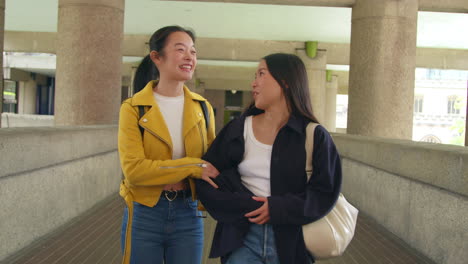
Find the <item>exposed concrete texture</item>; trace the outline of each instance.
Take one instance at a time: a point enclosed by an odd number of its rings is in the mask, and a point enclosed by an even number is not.
[[[230,66],[225,66],[203,65],[196,65],[196,76],[203,81],[205,79],[219,79],[236,80],[240,80],[253,81],[255,72],[257,67]]]
[[[194,0],[200,2],[222,2],[235,3],[258,4],[283,5],[289,5],[310,6],[315,6],[338,7],[350,7],[354,4],[355,0],[220,0]],[[185,0],[161,0],[164,1],[187,1]]]
[[[415,69],[416,43],[417,0],[387,1],[357,0],[352,12],[351,61],[350,67],[349,92],[348,133],[353,134],[405,139],[411,139],[413,122],[413,105]]]
[[[118,161],[118,155],[116,151],[63,163],[59,165],[18,174],[13,177],[0,178],[0,205],[1,209],[0,214],[1,223],[0,228],[3,243],[0,243],[0,260],[12,253],[26,246],[35,240],[61,226],[74,217],[79,215],[100,201],[118,190],[118,186],[120,179],[120,169]]]
[[[205,97],[210,103],[214,109],[215,111],[215,125],[216,133],[218,133],[222,128],[224,124],[224,117],[225,95],[225,91],[223,90],[210,90],[206,89],[205,92]]]
[[[4,31],[5,13],[5,0],[0,0],[0,51],[2,55],[3,53],[4,49],[4,35],[5,29]],[[3,71],[4,70],[0,71],[0,80],[2,80],[0,83],[0,114],[2,113],[3,109]],[[0,69],[3,69],[3,54],[0,59]],[[1,121],[0,123],[0,129],[2,126]]]
[[[325,120],[324,124],[327,130],[331,132],[335,132],[336,130],[336,101],[338,86],[338,81],[337,76],[332,76],[332,80],[326,82],[326,93]]]
[[[336,75],[338,80],[338,89],[337,93],[340,94],[348,94],[349,86],[349,72],[347,71],[333,71],[333,75]]]
[[[54,126],[54,116],[44,115],[23,114],[7,113],[2,113],[1,116],[1,128],[24,127],[47,127]]]
[[[371,167],[405,177],[415,181],[419,181],[464,196],[468,196],[468,149],[464,147],[450,145],[416,142],[407,140],[387,139],[359,136],[346,134],[334,134],[333,137],[341,155],[349,159],[366,164]]]
[[[101,155],[105,153],[114,152],[117,150],[117,126],[88,126],[86,127],[55,127],[33,128],[12,128],[0,130],[0,152],[2,157],[9,157],[0,159],[0,179],[3,177],[11,177],[26,172],[57,165],[86,157],[90,157],[97,154]],[[22,161],[20,162],[11,162],[13,161]]]
[[[206,90],[235,90],[248,91],[252,90],[250,85],[252,81],[253,80],[242,80],[230,79],[232,80],[226,79],[203,79],[201,80]]]
[[[258,4],[283,5],[315,6],[336,7],[352,7],[359,0],[221,0],[193,0],[191,1],[204,2],[222,2],[235,3]],[[419,0],[419,10],[424,11],[445,12],[468,13],[468,3],[464,0]],[[188,1],[186,0],[161,0],[164,1]]]
[[[445,12],[464,13],[468,13],[468,2],[465,0],[418,0],[419,2],[419,11]]]
[[[297,50],[296,54],[301,58],[305,65],[308,77],[309,84],[309,88],[313,111],[319,122],[323,122],[325,120],[326,100],[326,73],[327,55],[327,51],[318,50],[315,58],[310,58],[306,55],[305,50]]]
[[[454,263],[464,263],[468,257],[468,231],[466,227],[466,219],[468,219],[468,200],[466,196],[457,194],[392,173],[387,172],[360,162],[354,161],[343,157],[343,166],[344,178],[343,187],[344,193],[348,200],[356,206],[363,212],[372,217],[387,229],[401,238],[407,243],[433,260],[437,263],[445,264]],[[339,149],[344,144],[340,144]]]
[[[202,263],[205,264],[219,264],[220,262],[219,258],[208,258],[211,247],[212,240],[215,231],[216,225],[216,220],[215,220],[208,214],[207,213],[207,218],[204,219],[204,239],[203,256]]]
[[[357,0],[193,0],[191,1],[204,2],[222,2],[235,3],[258,4],[283,5],[315,6],[334,7],[353,7],[353,6]],[[467,13],[468,11],[468,3],[464,0],[419,0],[419,10],[422,11],[444,12]],[[188,1],[186,0],[161,0],[164,1]]]
[[[120,102],[123,28],[124,10],[124,0],[115,1],[109,0],[94,1],[90,0],[59,0],[59,9],[57,43],[57,63],[55,113],[55,122],[59,125],[79,125],[112,124],[117,123]]]
[[[5,129],[0,130],[0,166],[0,208],[0,212],[2,241],[8,241],[8,243],[0,243],[0,260],[64,224],[70,219],[79,215],[106,197],[117,191],[121,176],[117,151],[116,126],[110,127],[88,127]]]
[[[209,38],[197,38],[198,59],[236,60],[251,61],[257,61],[263,56],[276,52],[295,53],[295,48],[304,48],[304,42],[293,42],[275,41],[253,40],[236,40]],[[5,31],[5,51],[22,52],[56,53],[56,33],[44,32],[31,32]],[[464,63],[468,60],[468,51],[459,49],[417,48],[417,52],[416,63],[417,67],[468,70],[468,64]],[[327,50],[327,64],[350,65],[350,44],[346,43],[329,43],[319,42],[318,48]],[[145,43],[149,40],[150,35],[137,35],[127,34],[124,36],[122,56],[135,56],[144,57],[148,52],[148,48]],[[239,50],[246,47],[257,51],[248,56]],[[226,50],[221,53],[211,49],[215,46],[224,47]],[[241,58],[236,54],[244,54]],[[123,73],[130,73],[126,69]]]
[[[416,53],[416,66],[423,68],[448,69],[453,69],[468,70],[468,65],[467,61],[468,57],[468,49],[463,50],[457,49],[446,49],[424,48],[417,48]]]

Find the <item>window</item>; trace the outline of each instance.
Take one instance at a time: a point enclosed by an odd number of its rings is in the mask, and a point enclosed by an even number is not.
[[[423,96],[421,95],[417,95],[419,96],[415,96],[414,101],[414,113],[422,113],[423,107]]]
[[[450,96],[448,97],[447,106],[447,113],[450,114],[460,114],[460,99],[455,96]]]
[[[17,113],[18,94],[17,89],[17,82],[15,81],[8,80],[4,80],[3,102],[3,112],[6,112]]]

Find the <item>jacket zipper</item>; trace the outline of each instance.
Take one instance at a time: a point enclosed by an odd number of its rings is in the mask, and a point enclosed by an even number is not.
[[[159,168],[164,169],[172,169],[184,167],[193,166],[204,167],[202,168],[206,167],[206,164],[202,163],[197,163],[193,164],[187,164],[175,166],[162,166]]]
[[[141,127],[145,128],[143,129],[149,132],[151,134],[158,138],[169,146],[171,145],[161,137],[158,135],[154,133],[150,130],[143,126]],[[172,152],[172,147],[171,150]]]
[[[205,142],[203,132],[201,126],[201,122],[199,122],[198,125],[199,131],[201,136],[202,144],[202,155],[205,154]]]

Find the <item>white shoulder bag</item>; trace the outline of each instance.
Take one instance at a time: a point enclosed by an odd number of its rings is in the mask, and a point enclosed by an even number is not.
[[[302,226],[303,230],[304,241],[307,249],[316,259],[325,259],[342,255],[348,245],[353,238],[358,214],[358,210],[347,201],[344,196],[340,193],[339,197],[333,209],[324,217],[314,222]],[[310,122],[306,129],[306,163],[307,183],[312,175],[312,159],[314,140],[314,132],[318,124]]]

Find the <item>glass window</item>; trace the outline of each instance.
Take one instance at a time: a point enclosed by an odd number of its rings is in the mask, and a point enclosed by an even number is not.
[[[3,104],[3,112],[17,113],[18,95],[17,86],[17,82],[15,81],[8,80],[4,80]]]
[[[415,96],[414,103],[414,113],[422,113],[423,107],[423,96]]]

